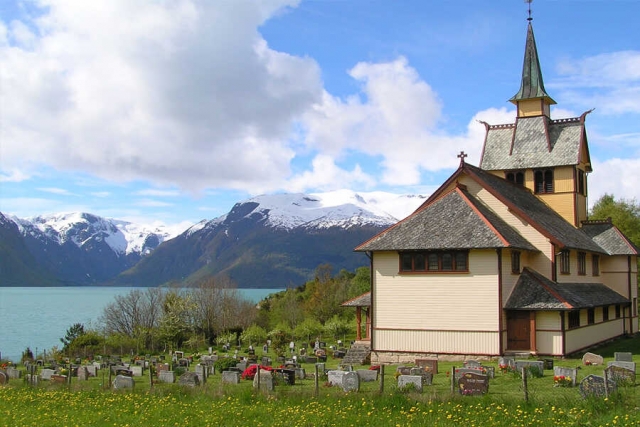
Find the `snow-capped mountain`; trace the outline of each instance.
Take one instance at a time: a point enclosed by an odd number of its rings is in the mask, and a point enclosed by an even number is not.
[[[16,227],[26,249],[21,256],[28,252],[28,263],[37,265],[41,274],[29,284],[37,285],[42,277],[55,277],[55,283],[86,285],[106,283],[139,286],[153,286],[169,282],[190,283],[209,276],[226,275],[243,287],[282,287],[305,282],[319,264],[330,263],[337,269],[353,269],[365,264],[364,255],[353,252],[353,248],[376,233],[410,214],[425,200],[422,196],[403,196],[381,192],[357,193],[346,189],[327,193],[262,195],[238,203],[226,214],[212,220],[199,222],[186,230],[157,225],[141,225],[119,220],[103,218],[89,213],[63,213],[23,219],[2,217],[0,223],[12,237]],[[0,286],[4,286],[8,276],[0,275]],[[19,276],[10,283],[21,283]]]

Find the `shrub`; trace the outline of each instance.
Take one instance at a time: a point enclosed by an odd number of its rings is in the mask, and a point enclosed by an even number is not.
[[[216,361],[214,365],[217,372],[221,372],[229,368],[234,367],[236,366],[238,362],[233,358],[227,357],[229,358],[220,358]]]

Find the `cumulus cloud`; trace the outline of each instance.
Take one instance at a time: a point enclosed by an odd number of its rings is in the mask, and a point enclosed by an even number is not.
[[[41,3],[40,16],[22,22],[2,23],[0,42],[0,60],[3,64],[3,104],[13,106],[3,110],[3,143],[0,148],[3,169],[35,167],[45,161],[58,169],[86,171],[110,180],[144,179],[197,191],[207,187],[248,188],[254,183],[277,182],[289,173],[289,162],[295,154],[286,143],[292,123],[301,112],[320,99],[322,90],[319,68],[313,59],[294,56],[270,49],[257,30],[265,20],[287,7],[296,6],[297,0],[218,2],[179,0],[168,2],[129,0],[64,1],[51,0]]]
[[[640,195],[638,189],[638,183],[640,183],[640,158],[623,159],[619,158],[613,158],[602,161],[595,160],[593,166],[594,171],[589,177],[589,204],[592,206],[604,193],[614,194],[616,198],[634,199],[640,199]]]

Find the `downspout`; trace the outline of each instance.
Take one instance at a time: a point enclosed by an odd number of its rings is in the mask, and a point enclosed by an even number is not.
[[[370,259],[370,273],[371,295],[371,302],[370,313],[369,313],[371,325],[370,338],[370,346],[372,352],[375,348],[374,335],[374,314],[375,310],[373,309],[374,305],[374,281],[373,258],[373,252],[368,251],[364,253]]]
[[[552,253],[551,260],[551,280],[555,282],[557,282],[557,272],[556,253],[557,249],[555,245],[551,244]]]
[[[559,312],[560,316],[560,322],[562,337],[562,345],[561,347],[562,357],[565,357],[566,353],[566,337],[565,318],[565,314],[564,310]]]
[[[498,261],[497,266],[498,264],[498,321],[499,321],[498,325],[499,335],[498,333],[499,343],[499,355],[503,355],[503,302],[502,293],[503,283],[502,276],[503,278],[502,265],[502,251],[501,247],[496,249]]]

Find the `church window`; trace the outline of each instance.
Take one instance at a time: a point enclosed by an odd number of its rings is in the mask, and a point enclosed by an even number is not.
[[[468,251],[433,251],[417,252],[404,252],[400,254],[400,272],[432,272],[453,271],[468,272]]]
[[[595,323],[595,309],[593,308],[591,308],[587,310],[587,322],[590,326],[591,325]]]
[[[578,328],[580,325],[580,311],[570,311],[568,314],[568,327],[569,329]]]
[[[521,253],[518,251],[512,251],[511,254],[511,265],[512,273],[517,274],[521,273],[520,258]]]
[[[560,254],[560,272],[563,274],[570,274],[570,251],[568,250],[562,250]]]
[[[578,170],[578,194],[585,195],[586,197],[586,191],[585,180],[586,182],[585,172],[579,169]]]
[[[595,276],[599,276],[600,272],[599,263],[600,258],[599,255],[592,254],[592,275]]]
[[[534,176],[534,187],[535,193],[553,193],[554,186],[553,181],[553,170],[550,169],[546,170],[541,170],[535,171]]]
[[[616,305],[615,308],[615,318],[618,319],[621,317],[621,307],[620,305]]]
[[[578,274],[581,275],[585,275],[586,273],[586,253],[584,252],[578,252]]]
[[[513,172],[508,172],[506,175],[506,179],[509,181],[521,186],[524,186],[525,180],[524,176],[525,178],[524,172],[520,171],[517,171]]]
[[[605,321],[605,322],[609,320],[609,306],[604,306],[603,309],[603,321]]]

